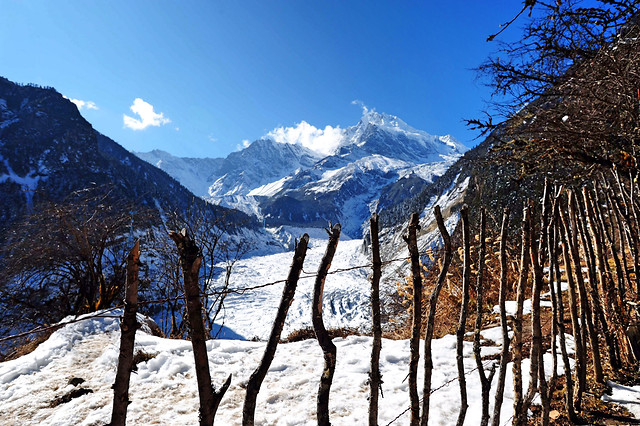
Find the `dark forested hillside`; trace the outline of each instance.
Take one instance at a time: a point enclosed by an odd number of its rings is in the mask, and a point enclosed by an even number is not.
[[[79,113],[76,106],[52,88],[19,85],[0,77],[0,223],[7,226],[42,201],[61,201],[74,191],[91,187],[104,188],[115,198],[127,200],[143,209],[154,210],[157,214],[183,211],[193,204],[207,206],[167,174],[130,153],[112,140],[96,131]],[[254,222],[241,212],[233,212],[236,221],[252,226]],[[222,210],[218,207],[208,206],[212,210]]]

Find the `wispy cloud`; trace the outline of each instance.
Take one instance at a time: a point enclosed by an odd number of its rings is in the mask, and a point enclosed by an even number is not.
[[[69,98],[65,96],[66,99],[75,104],[80,111],[85,110],[97,110],[99,109],[95,102],[91,101],[86,101],[78,99],[70,98]]]
[[[356,105],[361,107],[363,115],[365,115],[369,112],[369,108],[367,107],[363,101],[356,99],[351,102],[352,105]],[[375,111],[374,109],[373,111]]]
[[[133,130],[143,130],[150,126],[158,127],[172,122],[169,118],[165,117],[163,113],[156,113],[153,106],[140,98],[136,98],[130,108],[132,112],[140,117],[139,119],[123,114],[124,126]]]
[[[293,127],[279,127],[270,132],[265,136],[281,143],[298,144],[315,151],[327,155],[333,153],[340,144],[344,138],[344,130],[339,127],[333,127],[329,125],[322,129],[317,128],[304,120]]]

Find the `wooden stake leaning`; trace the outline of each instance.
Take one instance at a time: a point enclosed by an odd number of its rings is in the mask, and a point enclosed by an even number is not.
[[[431,346],[434,329],[436,310],[438,298],[441,290],[446,280],[447,274],[453,255],[450,236],[445,226],[439,205],[434,207],[434,213],[439,230],[443,239],[443,244],[445,252],[443,264],[439,274],[437,283],[431,294],[429,302],[429,308],[424,346],[425,358],[424,369],[425,369],[423,389],[423,407],[420,422],[420,426],[427,426],[429,415],[429,408],[431,389],[431,382],[433,367],[432,353]]]
[[[326,278],[338,245],[341,229],[340,224],[336,224],[333,228],[327,230],[329,237],[328,245],[319,267],[314,287],[312,310],[312,322],[317,340],[323,351],[325,364],[324,368],[320,381],[317,399],[317,419],[318,425],[325,426],[330,426],[329,415],[329,400],[330,390],[335,370],[337,349],[331,340],[325,328],[322,316],[323,292]]]
[[[262,383],[274,358],[279,340],[283,329],[288,310],[292,302],[303,265],[307,250],[309,238],[305,233],[296,246],[293,260],[287,280],[284,287],[280,304],[269,339],[267,343],[263,357],[259,366],[252,374],[247,384],[247,391],[243,408],[243,426],[253,426],[254,424],[256,401]]]

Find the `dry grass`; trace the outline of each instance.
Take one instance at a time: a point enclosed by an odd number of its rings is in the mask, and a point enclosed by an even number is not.
[[[311,339],[317,339],[314,330],[310,327],[305,328],[296,330],[291,333],[285,338],[280,340],[280,343],[289,343],[301,341]],[[345,338],[345,337],[353,335],[362,335],[363,333],[358,330],[354,328],[344,327],[339,328],[331,328],[327,329],[330,339],[333,339],[339,337]]]
[[[454,252],[453,258],[447,274],[447,278],[441,290],[436,308],[436,320],[434,332],[434,338],[442,337],[447,334],[455,333],[460,313],[462,294],[463,252],[461,248]],[[499,304],[500,270],[499,247],[500,241],[488,238],[485,259],[483,286],[483,308],[484,316],[483,323],[491,323],[495,318],[491,313],[493,306]],[[385,337],[397,339],[405,339],[411,336],[411,321],[413,305],[413,294],[412,277],[408,276],[403,282],[397,283],[398,296],[400,309],[395,309],[394,313],[390,316],[391,330],[385,333]],[[423,331],[427,321],[429,300],[437,282],[443,260],[444,252],[434,253],[428,252],[429,260],[429,266],[422,265],[423,298],[422,319]],[[470,301],[468,308],[467,330],[473,330],[475,326],[477,296],[475,287],[478,264],[478,246],[472,244],[471,251],[471,264]],[[515,298],[515,283],[517,283],[519,267],[518,262],[510,261],[507,264],[507,276],[508,282],[512,287],[508,289],[508,297]],[[507,253],[516,253],[516,248],[512,247]],[[515,258],[508,255],[509,260]],[[480,236],[475,236],[477,242]]]
[[[10,352],[5,355],[0,354],[0,362],[3,362],[15,359],[28,354],[32,352],[43,342],[47,340],[57,329],[52,329],[36,334],[26,339],[13,348]]]

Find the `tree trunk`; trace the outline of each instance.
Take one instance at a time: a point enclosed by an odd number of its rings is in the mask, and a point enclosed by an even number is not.
[[[322,309],[324,285],[331,263],[336,251],[341,231],[341,224],[336,224],[331,230],[327,229],[329,236],[328,245],[319,267],[314,287],[312,310],[312,322],[317,340],[323,351],[325,364],[324,368],[320,381],[317,400],[317,419],[318,425],[325,426],[330,426],[329,411],[329,402],[330,390],[335,370],[337,349],[331,340],[325,328],[322,316],[323,309]]]
[[[296,246],[294,257],[287,280],[283,289],[283,293],[279,307],[269,339],[263,357],[259,366],[252,374],[247,384],[247,391],[243,408],[243,426],[253,426],[254,424],[256,401],[262,383],[274,358],[277,347],[284,325],[288,310],[292,302],[303,265],[309,240],[309,236],[305,233]]]
[[[370,219],[370,230],[372,250],[372,256],[373,272],[371,280],[372,289],[371,294],[372,320],[373,324],[372,328],[373,338],[371,357],[371,370],[369,376],[370,389],[369,408],[369,426],[377,426],[378,422],[378,403],[379,391],[382,382],[381,378],[379,362],[381,349],[381,340],[382,332],[381,327],[379,286],[381,275],[381,268],[382,264],[380,256],[378,225],[378,216],[375,212]]]
[[[420,263],[417,242],[417,232],[419,228],[419,215],[414,212],[411,216],[407,234],[404,238],[408,246],[411,262],[412,281],[413,289],[413,306],[412,333],[410,343],[409,387],[411,414],[410,426],[417,426],[420,421],[420,411],[419,398],[417,388],[417,371],[419,359],[419,346],[421,330],[422,308],[422,283]]]
[[[201,264],[200,249],[184,228],[181,233],[171,232],[169,235],[176,245],[178,250],[183,277],[189,324],[189,332],[193,348],[200,403],[200,426],[208,426],[213,425],[216,412],[222,398],[230,385],[231,379],[231,374],[219,390],[215,391],[212,385],[210,373],[202,306],[200,297],[199,278],[199,271]]]
[[[443,239],[443,244],[445,252],[442,268],[439,274],[437,283],[430,296],[429,307],[424,347],[425,357],[424,369],[425,369],[423,389],[423,409],[420,424],[423,426],[427,426],[429,415],[429,407],[431,388],[431,382],[433,367],[432,353],[431,346],[434,328],[437,303],[441,289],[445,281],[452,257],[452,250],[450,236],[445,226],[441,211],[439,206],[434,206],[434,213],[439,230]]]
[[[468,208],[465,204],[461,209],[460,213],[462,221],[463,237],[463,268],[462,297],[460,314],[456,337],[456,356],[458,372],[458,379],[460,390],[460,396],[461,398],[459,415],[457,421],[457,426],[463,426],[468,406],[467,398],[466,377],[464,367],[463,349],[467,315],[467,306],[469,302],[470,261],[470,240],[469,229]]]
[[[507,275],[507,255],[506,250],[509,216],[509,209],[505,208],[503,214],[500,241],[500,251],[501,273],[499,298],[500,314],[503,342],[501,353],[499,373],[495,397],[492,426],[500,426],[500,418],[501,408],[504,397],[504,391],[507,365],[509,361],[509,348],[510,340],[508,332],[508,327],[506,311]]]
[[[140,248],[139,241],[137,241],[127,257],[126,272],[126,289],[124,313],[121,325],[121,337],[117,371],[114,386],[114,399],[110,426],[124,426],[126,423],[127,407],[130,402],[128,395],[130,379],[133,363],[135,336],[136,331],[139,327],[136,317],[137,313],[139,261],[140,255]]]

